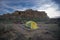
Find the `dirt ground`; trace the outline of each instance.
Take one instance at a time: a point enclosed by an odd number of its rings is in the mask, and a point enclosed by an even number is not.
[[[25,24],[14,24],[13,22],[12,24],[2,24],[2,23],[0,25],[1,28],[0,29],[1,29],[1,32],[0,32],[0,40],[58,40],[58,34],[57,33],[58,32],[58,25],[57,24],[45,24],[45,23],[43,23],[41,24],[41,23],[38,23],[38,26],[39,28],[35,30],[30,30],[31,29],[25,28]],[[4,29],[3,28],[4,28]],[[3,29],[3,30],[2,29]]]

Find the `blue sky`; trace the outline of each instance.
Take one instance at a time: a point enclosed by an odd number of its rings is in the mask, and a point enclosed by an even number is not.
[[[60,5],[60,0],[0,0],[0,15],[6,13],[11,13],[17,10],[20,10],[18,11],[22,10],[31,9],[41,11],[45,11],[50,18],[55,18],[60,17],[60,7],[59,9]]]

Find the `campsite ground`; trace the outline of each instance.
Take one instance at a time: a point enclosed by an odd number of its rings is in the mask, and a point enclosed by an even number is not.
[[[0,40],[4,39],[7,40],[5,39],[10,40],[18,40],[16,39],[21,40],[58,40],[58,24],[54,24],[48,23],[50,24],[41,23],[37,23],[39,28],[40,29],[34,30],[27,30],[27,27],[26,29],[24,24],[14,24],[16,23],[8,24],[0,23],[0,28],[1,26],[0,31],[1,31],[0,34]],[[4,29],[4,30],[1,29],[5,28]]]

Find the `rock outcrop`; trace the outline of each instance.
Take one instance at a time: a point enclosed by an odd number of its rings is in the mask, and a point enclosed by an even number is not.
[[[23,11],[16,11],[12,13],[3,14],[0,18],[2,20],[8,20],[19,21],[20,19],[21,23],[23,21],[33,20],[34,21],[44,21],[48,20],[49,17],[46,15],[48,14],[43,11],[38,11],[30,9],[27,10]]]

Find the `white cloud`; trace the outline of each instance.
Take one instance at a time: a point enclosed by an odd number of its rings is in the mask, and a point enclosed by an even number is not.
[[[60,16],[60,12],[58,11],[56,11],[56,9],[52,7],[48,8],[45,10],[48,16],[51,18],[59,17]]]

